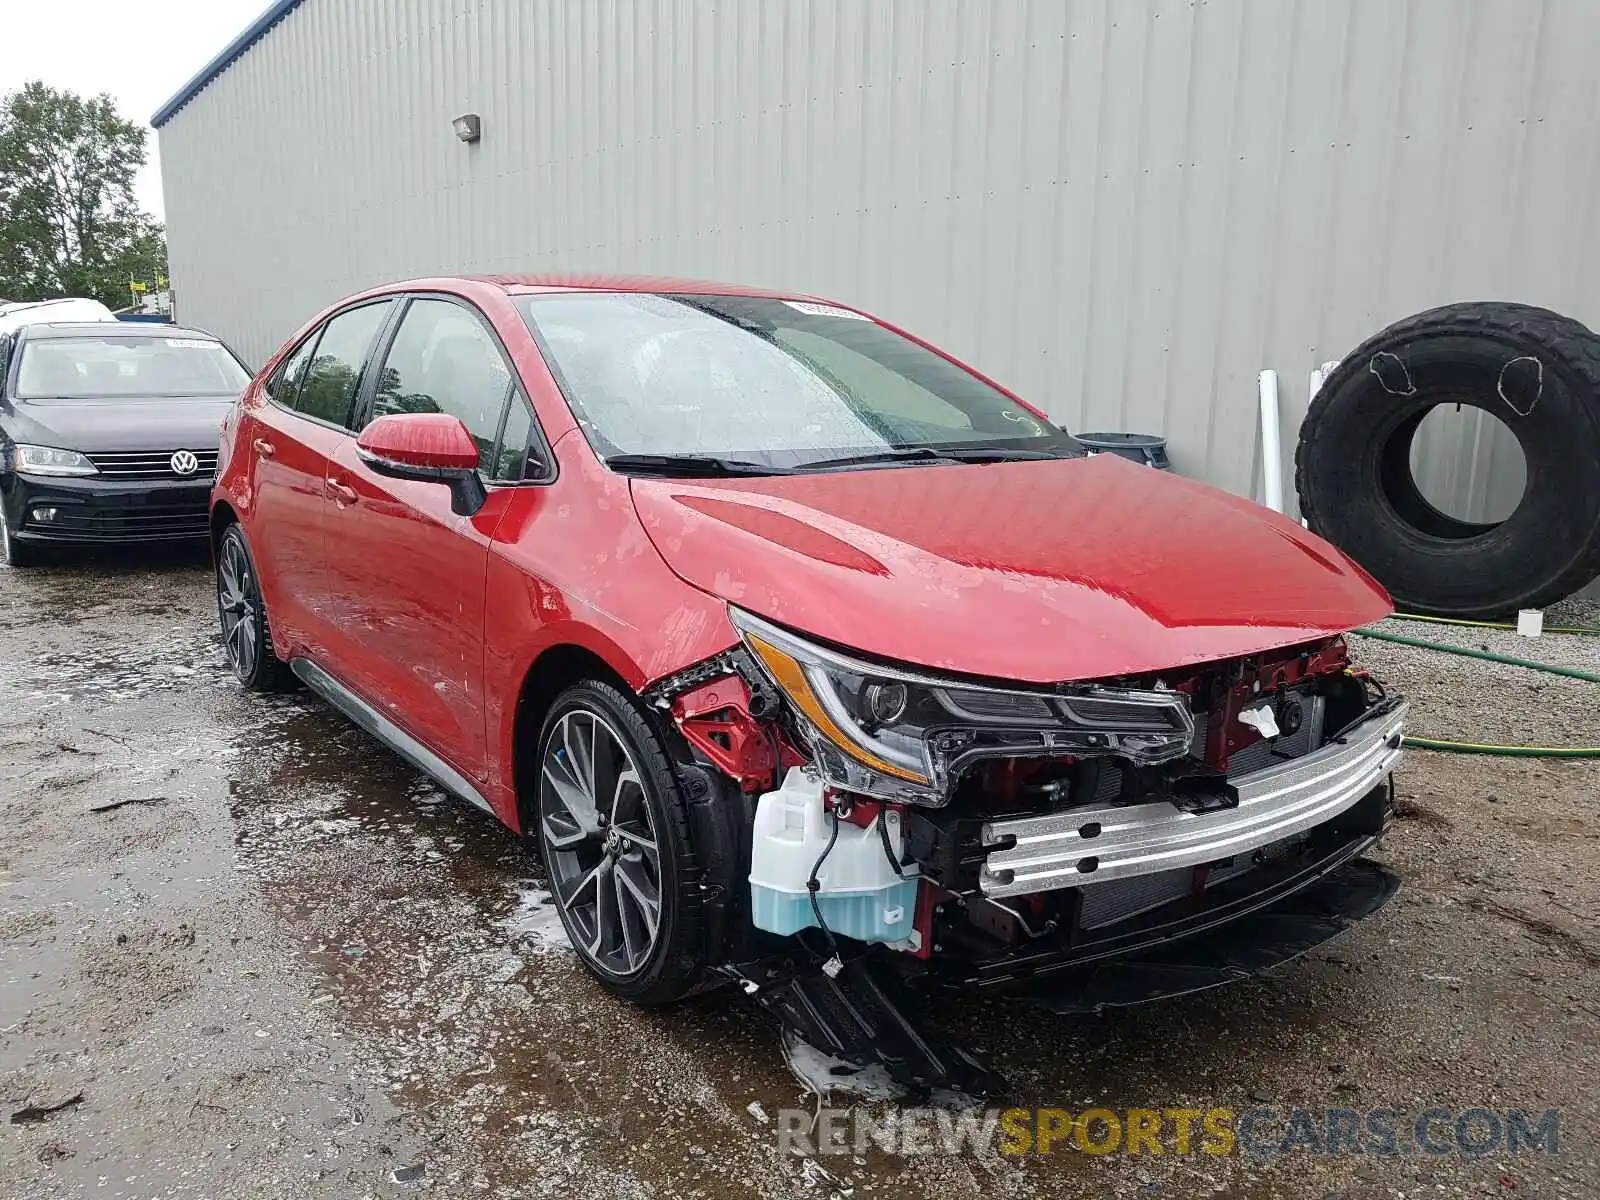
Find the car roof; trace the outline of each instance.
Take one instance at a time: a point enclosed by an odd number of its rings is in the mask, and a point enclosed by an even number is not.
[[[98,322],[74,322],[40,323],[25,326],[18,330],[18,334],[30,340],[90,336],[111,336],[127,338],[180,338],[218,341],[215,335],[203,330],[171,325],[137,322],[102,321]]]
[[[720,295],[739,295],[783,299],[814,298],[790,291],[695,279],[622,274],[586,273],[530,273],[526,274],[468,274],[437,276],[394,282],[371,290],[377,292],[420,290],[445,282],[470,282],[490,285],[513,295],[582,290],[642,293],[666,293]]]
[[[40,300],[22,301],[12,301],[0,300],[0,316],[9,315],[26,311],[44,309],[65,305],[81,305],[87,303],[105,307],[101,302],[85,297],[55,297]]]
[[[686,278],[593,274],[570,274],[566,275],[505,275],[488,277],[486,281],[498,284],[513,294],[552,291],[579,290],[599,290],[620,292],[741,295],[768,297],[786,296],[790,293],[757,287]]]

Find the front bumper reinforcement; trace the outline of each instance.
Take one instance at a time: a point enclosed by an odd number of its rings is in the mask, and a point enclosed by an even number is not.
[[[1311,753],[1233,780],[1240,798],[1237,807],[1201,814],[1182,811],[1166,800],[1130,806],[1097,806],[985,823],[982,832],[984,845],[1000,847],[989,853],[978,882],[985,896],[1004,897],[1093,884],[1223,860],[1307,831],[1352,807],[1393,770],[1401,755],[1401,739],[1408,707],[1403,703],[1380,712]]]

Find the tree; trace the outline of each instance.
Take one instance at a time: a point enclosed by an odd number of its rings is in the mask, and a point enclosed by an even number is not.
[[[34,81],[7,95],[0,105],[0,298],[22,300],[67,296],[94,297],[114,308],[127,305],[130,279],[150,282],[166,272],[165,230],[152,216],[140,210],[132,192],[135,173],[146,161],[147,130],[120,117],[109,94],[86,98]]]

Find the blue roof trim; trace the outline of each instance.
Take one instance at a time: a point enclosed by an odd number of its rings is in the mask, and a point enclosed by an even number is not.
[[[158,129],[207,86],[245,53],[268,32],[301,4],[304,0],[273,0],[269,7],[246,29],[209,62],[151,117],[150,125]]]

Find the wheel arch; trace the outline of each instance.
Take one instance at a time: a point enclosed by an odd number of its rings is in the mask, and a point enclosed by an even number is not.
[[[736,782],[710,765],[696,762],[671,721],[645,704],[640,715],[657,733],[679,787],[695,870],[704,894],[704,962],[721,962],[744,946],[750,934],[749,891],[743,881],[750,871],[753,800],[742,795]],[[510,754],[517,828],[526,835],[537,827],[539,736],[555,700],[571,685],[583,679],[601,679],[627,696],[636,697],[661,675],[644,673],[620,648],[582,627],[572,630],[583,639],[555,641],[539,652],[523,674],[512,721]]]
[[[538,741],[545,719],[557,697],[567,688],[583,679],[600,679],[629,694],[637,694],[637,689],[607,657],[595,649],[573,642],[558,642],[543,649],[528,666],[520,686],[514,711],[511,742],[512,774],[519,831],[526,832],[532,821],[536,796]]]

